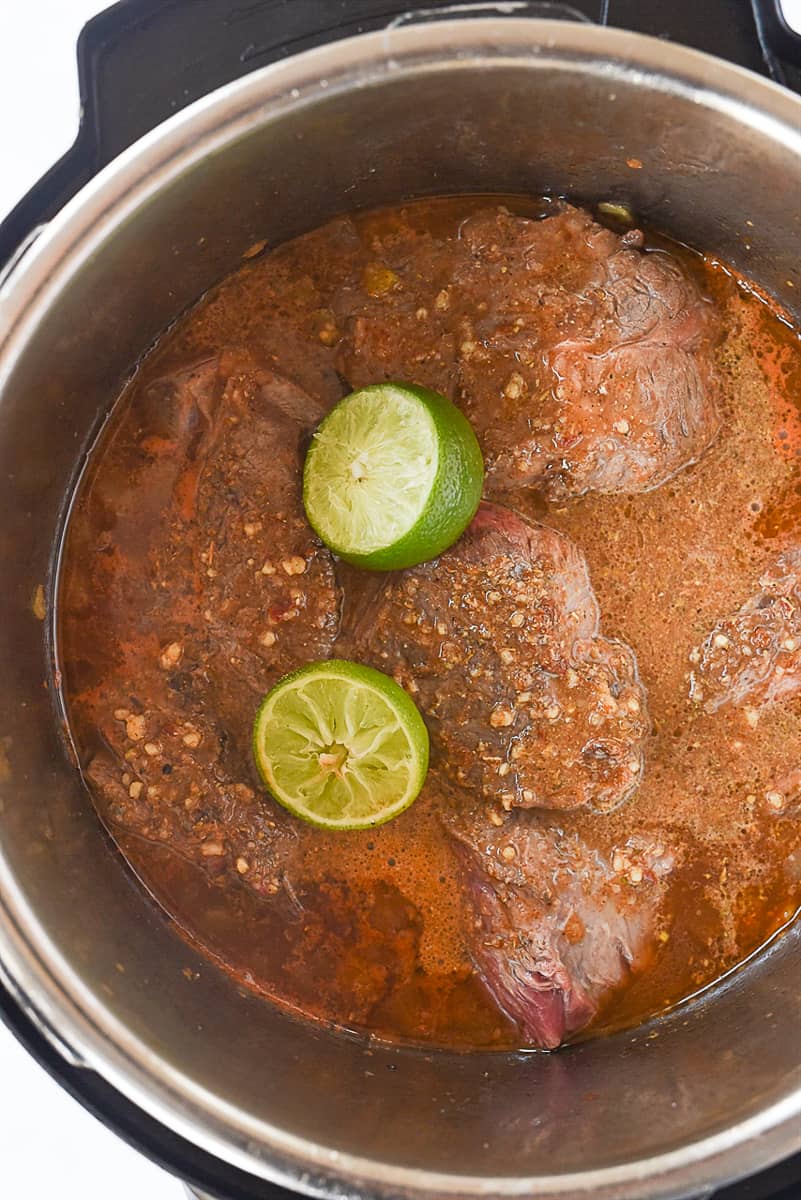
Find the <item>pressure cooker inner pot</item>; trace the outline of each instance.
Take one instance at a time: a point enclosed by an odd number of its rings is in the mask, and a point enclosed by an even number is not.
[[[300,64],[256,75],[164,138],[152,137],[117,166],[117,194],[101,181],[69,218],[73,241],[42,287],[60,286],[29,331],[5,381],[0,408],[0,561],[4,583],[0,599],[0,838],[14,988],[64,1040],[148,1110],[200,1143],[254,1171],[286,1170],[307,1188],[337,1177],[375,1191],[392,1184],[375,1164],[486,1179],[489,1192],[518,1177],[569,1175],[652,1158],[719,1134],[782,1103],[799,1081],[798,930],[792,930],[724,985],[649,1025],[549,1054],[455,1054],[376,1045],[299,1020],[241,990],[186,943],[138,885],[103,832],[66,748],[52,672],[53,601],[60,533],[87,449],[137,359],[165,327],[263,240],[273,246],[339,213],[432,193],[549,193],[628,203],[645,222],[731,262],[787,306],[801,294],[798,258],[798,159],[777,121],[749,110],[750,79],[739,75],[743,99],[703,93],[697,79],[670,83],[653,68],[597,59],[576,39],[566,52],[523,50],[520,40],[449,54],[445,25],[386,61],[360,50],[350,71],[347,44]],[[625,34],[602,43],[624,53]]]

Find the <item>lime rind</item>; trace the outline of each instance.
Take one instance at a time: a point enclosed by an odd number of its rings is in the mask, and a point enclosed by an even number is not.
[[[372,668],[338,659],[311,664],[284,678],[265,697],[254,721],[253,749],[257,767],[274,798],[296,816],[328,829],[352,830],[373,827],[393,818],[410,805],[419,793],[427,772],[429,747],[427,729],[414,703],[393,679]],[[321,767],[321,755],[333,765]]]
[[[436,557],[457,540],[474,516],[482,494],[484,470],[480,448],[468,420],[449,400],[434,391],[413,385],[390,382],[366,387],[345,397],[325,418],[314,435],[305,463],[303,497],[308,519],[315,531],[333,552],[354,565],[377,570],[402,569]]]

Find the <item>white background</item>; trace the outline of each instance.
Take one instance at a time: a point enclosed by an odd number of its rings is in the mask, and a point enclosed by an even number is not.
[[[4,1200],[186,1200],[183,1186],[119,1140],[70,1098],[27,1054],[0,1023],[0,1197]],[[0,0],[0,216],[4,215],[75,139],[79,114],[75,51],[77,35],[85,22],[108,5],[101,0]]]
[[[11,1200],[137,1200],[183,1200],[182,1186],[119,1141],[75,1103],[36,1065],[0,1025],[0,1163],[4,1196]],[[84,22],[107,6],[97,0],[0,0],[0,216],[6,213],[73,141],[78,125],[78,99],[74,44]],[[785,11],[793,26],[801,31],[801,0],[785,0]]]

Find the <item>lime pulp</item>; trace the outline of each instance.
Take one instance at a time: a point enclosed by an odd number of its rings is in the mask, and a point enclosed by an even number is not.
[[[483,461],[475,435],[464,415],[445,397],[428,389],[404,383],[389,382],[365,387],[343,398],[322,421],[313,438],[304,466],[303,499],[309,522],[326,545],[347,562],[371,569],[388,570],[413,566],[436,557],[456,541],[476,513],[483,487]]]
[[[428,767],[429,746],[427,729],[414,703],[398,684],[384,673],[360,664],[337,659],[310,664],[280,680],[264,699],[254,721],[253,750],[256,764],[267,788],[281,805],[302,819],[326,829],[355,830],[379,825],[398,815],[414,801],[423,785]]]

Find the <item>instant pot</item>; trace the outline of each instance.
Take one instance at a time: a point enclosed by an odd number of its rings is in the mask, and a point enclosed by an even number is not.
[[[126,1139],[210,1197],[251,1200],[303,1192],[322,1196],[425,1200],[439,1196],[623,1200],[711,1195],[766,1200],[797,1195],[801,1133],[801,930],[797,923],[724,983],[644,1026],[550,1054],[446,1053],[369,1042],[293,1018],[242,990],[184,942],[130,873],[98,822],[71,759],[58,692],[56,588],[61,538],[73,488],[109,406],[146,346],[259,240],[278,243],[349,209],[446,192],[552,192],[629,203],[645,220],[730,261],[801,321],[801,112],[798,46],[776,2],[605,2],[430,5],[415,12],[379,0],[130,0],[92,20],[78,43],[83,119],[76,144],[0,225],[0,570],[0,1010],[11,1028],[66,1089]]]

